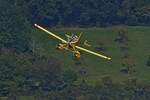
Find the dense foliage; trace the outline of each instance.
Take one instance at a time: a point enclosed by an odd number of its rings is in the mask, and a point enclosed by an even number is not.
[[[133,25],[150,25],[150,7],[149,9],[150,1],[148,0],[54,0],[31,0],[33,1],[29,3],[29,10],[31,14],[31,19],[38,23],[43,24],[49,26],[70,26],[88,27],[91,26],[107,26],[120,24]]]
[[[4,21],[1,21],[1,25],[3,29],[8,29],[8,27],[12,27],[14,31],[15,30],[19,29],[20,30],[24,30],[24,26],[26,27],[25,23],[26,25],[29,21],[30,24],[37,23],[44,24],[42,25],[49,26],[70,26],[68,27],[76,26],[80,27],[101,26],[107,26],[120,24],[133,25],[150,25],[150,9],[149,4],[150,6],[150,1],[148,0],[30,0],[11,0],[13,1],[7,0],[2,0],[1,2],[0,0],[1,14],[1,19]],[[4,25],[8,24],[7,27]]]

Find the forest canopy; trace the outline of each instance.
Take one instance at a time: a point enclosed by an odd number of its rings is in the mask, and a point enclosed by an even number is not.
[[[150,1],[148,0],[1,0],[0,3],[0,11],[0,21],[1,29],[4,30],[8,27],[12,27],[14,32],[18,30],[14,28],[13,27],[17,27],[19,29],[23,30],[28,26],[33,24],[34,23],[42,24],[42,25],[50,27],[59,26],[64,26],[71,27],[75,26],[80,27],[88,27],[95,26],[97,27],[102,26],[121,25],[119,24],[132,25],[150,25]]]

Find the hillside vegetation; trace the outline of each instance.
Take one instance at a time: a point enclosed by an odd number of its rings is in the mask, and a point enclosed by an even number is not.
[[[150,82],[149,80],[150,78],[148,72],[149,74],[149,68],[147,65],[148,58],[150,54],[149,49],[150,49],[149,42],[150,44],[149,37],[150,37],[149,32],[150,32],[149,27],[141,27],[115,26],[117,27],[101,28],[89,28],[87,29],[79,28],[51,29],[51,31],[64,38],[65,40],[64,33],[68,32],[69,33],[74,33],[79,34],[77,33],[83,32],[82,39],[81,37],[81,42],[78,44],[81,46],[98,52],[112,57],[112,60],[110,61],[105,60],[84,52],[82,52],[82,55],[80,60],[76,60],[72,58],[72,53],[64,50],[63,51],[59,51],[55,49],[55,45],[61,42],[59,41],[58,41],[54,38],[50,36],[46,35],[48,34],[40,31],[41,30],[35,30],[33,33],[33,37],[36,38],[32,40],[36,42],[36,48],[40,48],[44,51],[42,55],[47,55],[52,56],[59,60],[63,65],[64,70],[65,69],[73,69],[77,71],[78,72],[83,69],[87,72],[85,76],[84,77],[87,81],[94,82],[99,80],[104,76],[111,76],[114,80],[118,81],[122,81],[127,78],[132,77],[136,78],[140,81],[145,82]],[[88,40],[88,42],[93,46],[91,47],[87,47],[83,45],[83,40]],[[122,70],[124,70],[128,69],[128,67],[133,71],[129,72],[122,72]]]
[[[0,99],[17,100],[23,99],[24,100],[32,99],[39,100],[150,100],[150,87],[149,89],[150,77],[149,73],[150,67],[150,43],[149,39],[150,35],[150,31],[149,27],[150,23],[150,0],[0,0],[0,95]],[[72,34],[72,33],[77,35],[82,32],[83,34],[79,45],[86,48],[103,54],[112,57],[111,62],[84,52],[81,52],[81,59],[77,60],[72,56],[72,53],[64,50],[60,51],[54,47],[61,42],[45,33],[35,28],[33,24],[38,24],[49,29],[51,31],[64,38],[65,40],[65,33]],[[88,43],[92,45],[90,48],[83,45],[84,40],[88,40]]]
[[[11,98],[15,98],[21,100],[29,100],[27,99],[40,100],[44,98],[47,100],[54,100],[57,98],[63,100],[78,99],[82,98],[84,100],[98,100],[101,98],[108,98],[108,100],[119,100],[123,97],[123,100],[129,100],[135,98],[141,100],[145,100],[149,98],[149,89],[148,89],[150,81],[149,71],[150,69],[150,55],[149,48],[150,50],[149,31],[150,33],[149,27],[137,26],[133,27],[127,26],[113,26],[115,27],[101,28],[67,28],[55,29],[57,28],[48,29],[65,39],[64,34],[65,32],[79,34],[77,33],[83,32],[83,35],[79,44],[81,46],[112,57],[112,60],[110,61],[97,57],[87,53],[83,52],[80,60],[73,59],[72,53],[64,50],[60,51],[55,48],[56,43],[57,44],[61,42],[38,29],[34,29],[29,33],[30,41],[30,50],[25,52],[19,52],[14,49],[9,49],[5,48],[1,49],[0,62],[1,65],[0,70],[1,71],[0,76],[1,77],[0,84],[0,91],[1,99],[4,100]],[[87,47],[82,44],[84,40],[88,40],[88,42],[93,46]]]

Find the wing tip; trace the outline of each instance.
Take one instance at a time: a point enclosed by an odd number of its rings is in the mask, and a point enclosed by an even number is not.
[[[107,59],[109,60],[113,59],[109,57]]]
[[[34,24],[34,26],[37,26],[37,24]]]

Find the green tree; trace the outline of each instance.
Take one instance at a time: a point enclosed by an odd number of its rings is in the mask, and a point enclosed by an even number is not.
[[[25,8],[22,6],[18,6],[20,5],[18,1],[14,1],[14,2],[6,0],[5,1],[1,1],[0,8],[0,27],[1,25],[0,30],[0,48],[7,48],[12,49],[16,51],[21,52],[28,51],[29,49],[29,42],[30,38],[28,36],[26,32],[29,32],[30,28],[29,29],[30,25],[26,17]]]

